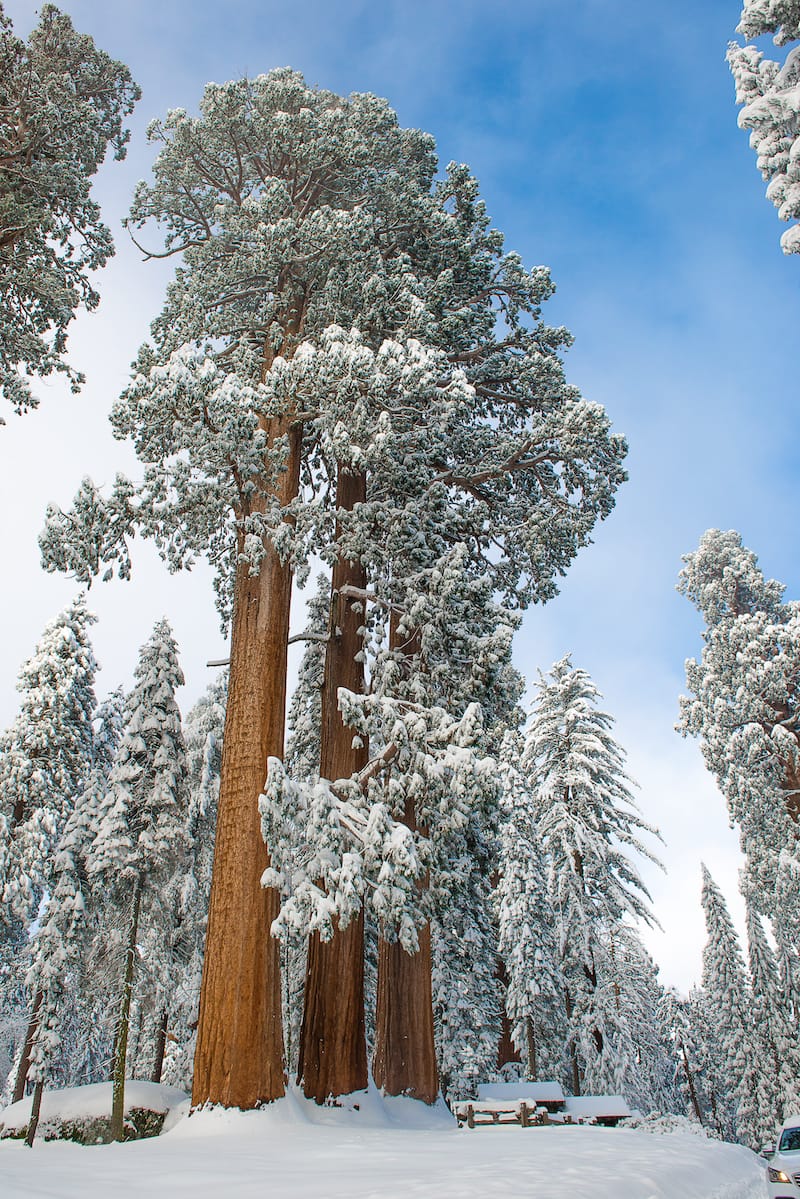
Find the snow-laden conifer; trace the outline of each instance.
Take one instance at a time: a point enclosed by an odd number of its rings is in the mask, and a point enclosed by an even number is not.
[[[797,703],[797,679],[800,666],[800,606],[784,599],[784,585],[764,578],[754,554],[743,546],[739,533],[708,530],[696,551],[686,556],[678,587],[698,608],[706,622],[702,659],[685,663],[690,696],[681,698],[680,731],[698,736],[707,766],[712,771],[726,800],[731,820],[739,826],[741,846],[745,855],[745,891],[757,895],[761,911],[770,918],[784,961],[784,976],[793,1004],[797,1005],[797,946],[800,929],[796,900],[800,868],[800,844],[797,821],[800,786],[800,716]]]
[[[185,860],[181,858],[174,884],[177,904],[174,934],[174,988],[170,994],[167,1016],[169,1035],[163,1046],[162,1025],[157,1026],[158,1048],[165,1048],[163,1080],[188,1091],[191,1083],[209,896],[211,882],[228,675],[224,672],[210,685],[188,713],[183,724],[186,748],[188,800],[187,821],[188,850]],[[151,1050],[148,1070],[152,1069],[153,1054]]]
[[[685,1114],[702,1126],[706,1126],[708,1119],[705,1103],[705,1096],[697,1045],[697,1033],[692,1021],[690,1002],[673,987],[665,987],[662,992],[659,1008],[659,1024],[667,1044],[671,1047],[672,1065],[672,1081],[679,1104],[673,1110]]]
[[[729,43],[727,58],[736,84],[736,102],[743,106],[739,116],[739,127],[750,130],[750,144],[757,156],[757,165],[768,184],[766,194],[776,207],[783,222],[796,221],[800,214],[800,153],[800,45],[800,8],[795,0],[745,0],[737,31],[747,39],[757,39],[766,34],[773,34],[776,47],[791,47],[781,61],[770,60],[753,44]],[[800,253],[800,227],[795,222],[783,233],[781,243],[785,253]]]
[[[92,722],[96,705],[94,686],[96,663],[89,639],[89,627],[95,620],[81,596],[48,624],[31,658],[23,665],[17,685],[21,697],[19,711],[11,727],[0,737],[0,883],[3,887],[0,920],[8,926],[9,917],[27,924],[35,917],[43,892],[52,891],[54,852],[76,799],[87,782],[92,763],[94,742]]]
[[[762,920],[752,900],[747,899],[747,933],[751,1004],[750,1013],[752,1037],[756,1052],[750,1064],[753,1092],[755,1096],[755,1134],[760,1146],[773,1140],[775,1131],[784,1118],[800,1108],[800,1053],[798,1049],[796,1031],[773,951],[765,934]]]
[[[749,1068],[757,1051],[753,1038],[750,1016],[751,997],[740,945],[723,896],[704,865],[701,901],[705,916],[708,939],[703,951],[702,987],[707,999],[709,1016],[718,1030],[720,1059],[718,1066],[727,1078],[727,1090],[734,1102],[734,1124],[737,1136],[755,1148],[759,1146],[759,1127],[758,1096],[753,1093]]]
[[[547,885],[547,864],[537,831],[535,803],[517,767],[521,749],[510,734],[501,746],[501,776],[503,780],[503,805],[499,841],[499,879],[497,887],[499,926],[499,952],[504,964],[507,980],[505,1003],[513,1042],[521,1054],[529,1078],[558,1078],[561,1073],[565,1034],[563,1004],[564,985],[560,961],[559,931]]]
[[[126,67],[96,48],[90,36],[76,32],[68,15],[49,3],[42,6],[38,23],[25,43],[14,35],[11,23],[0,5],[0,76],[4,84],[0,101],[0,320],[4,335],[0,344],[0,391],[19,413],[39,402],[30,391],[30,376],[64,372],[76,392],[84,377],[65,361],[66,329],[80,304],[94,310],[100,301],[91,275],[115,253],[111,233],[100,219],[100,207],[91,197],[91,181],[111,146],[117,159],[124,159],[129,133],[122,126],[141,94]]]
[[[596,707],[599,693],[585,671],[573,668],[568,655],[541,676],[522,755],[522,769],[536,805],[538,833],[548,861],[550,902],[558,918],[561,967],[565,982],[568,1047],[574,1091],[579,1094],[583,1082],[593,1090],[613,1089],[624,1063],[628,1031],[617,1002],[613,946],[616,933],[625,917],[637,917],[652,923],[647,891],[630,856],[631,851],[656,860],[639,836],[643,832],[658,834],[642,819],[631,794],[620,748],[610,735],[611,718]]]
[[[150,946],[161,945],[163,961],[149,961],[150,972],[166,967],[156,985],[165,1002],[173,976],[171,950],[175,916],[173,882],[187,850],[186,811],[187,807],[186,754],[175,691],[184,682],[170,625],[161,619],[142,648],[135,671],[135,685],[127,697],[124,730],[111,771],[89,862],[89,874],[106,892],[106,926],[116,929],[121,958],[113,1068],[114,1098],[111,1136],[121,1139],[129,1015],[137,971],[137,944],[151,933]]]
[[[628,923],[617,926],[611,947],[610,964],[612,969],[615,1006],[627,1026],[626,1044],[630,1047],[629,1057],[621,1063],[619,1090],[639,1111],[684,1114],[684,1105],[677,1079],[677,1064],[668,996],[659,981],[657,967],[645,949],[637,929]]]

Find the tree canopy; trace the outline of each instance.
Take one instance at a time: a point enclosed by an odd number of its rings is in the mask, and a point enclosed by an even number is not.
[[[111,233],[101,219],[99,205],[91,198],[91,183],[110,146],[116,159],[124,158],[129,135],[123,124],[141,94],[127,67],[97,48],[91,37],[76,32],[69,17],[51,4],[45,4],[27,43],[16,37],[0,4],[0,323],[4,332],[0,346],[0,391],[19,413],[38,404],[30,385],[30,377],[62,372],[77,391],[84,377],[65,361],[67,328],[80,304],[94,310],[100,299],[90,273],[105,265],[114,252]]]

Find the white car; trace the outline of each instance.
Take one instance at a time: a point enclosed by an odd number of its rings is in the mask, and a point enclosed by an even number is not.
[[[783,1122],[775,1152],[769,1161],[767,1169],[768,1191],[770,1199],[800,1199],[800,1115],[793,1115]]]

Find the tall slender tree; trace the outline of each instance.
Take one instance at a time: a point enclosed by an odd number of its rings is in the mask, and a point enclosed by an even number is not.
[[[561,968],[563,973],[573,1091],[579,1095],[583,1085],[601,1090],[613,1080],[624,1051],[622,1043],[628,1031],[616,1001],[616,972],[612,952],[618,929],[626,914],[653,923],[648,893],[629,854],[631,850],[657,861],[640,838],[640,833],[658,834],[640,816],[630,791],[621,749],[610,735],[611,718],[596,707],[599,693],[585,672],[574,668],[566,655],[539,681],[521,764],[536,803],[539,836],[548,859],[550,901],[559,918]]]
[[[800,1052],[797,1045],[796,1026],[792,1018],[773,951],[765,935],[762,920],[752,900],[746,900],[748,953],[751,1002],[750,1013],[751,1035],[757,1050],[748,1063],[750,1076],[745,1085],[751,1087],[755,1096],[754,1131],[758,1147],[769,1142],[775,1130],[790,1113],[797,1111],[800,1104]]]
[[[733,1100],[734,1109],[733,1120],[737,1135],[758,1148],[758,1126],[757,1098],[752,1092],[748,1069],[755,1053],[750,1020],[750,994],[741,948],[723,896],[703,864],[702,904],[709,938],[703,951],[702,987],[707,997],[711,1018],[719,1031],[722,1068],[729,1081],[727,1089]]]
[[[51,890],[54,850],[76,798],[87,781],[93,758],[93,718],[96,705],[94,686],[96,663],[87,632],[95,620],[81,596],[48,624],[31,658],[23,665],[17,687],[21,695],[20,709],[12,725],[2,736],[0,759],[0,882],[3,887],[3,923],[14,918],[27,924],[34,917],[44,890]]]
[[[184,681],[178,661],[176,645],[167,620],[157,622],[148,641],[143,645],[135,671],[135,684],[127,699],[124,730],[114,762],[89,861],[89,873],[102,883],[107,895],[106,922],[119,930],[122,962],[112,1070],[113,1082],[112,1139],[122,1139],[124,1128],[124,1096],[129,1020],[137,973],[137,944],[149,929],[157,928],[166,940],[171,934],[172,911],[170,888],[179,861],[186,855],[186,755],[175,691]]]
[[[535,801],[525,784],[518,767],[522,747],[509,735],[501,750],[504,787],[504,808],[500,834],[499,875],[497,890],[499,913],[499,952],[505,968],[506,985],[505,1004],[511,1026],[511,1036],[524,1061],[528,1079],[560,1077],[565,1033],[563,1007],[564,981],[561,970],[559,931],[547,884],[547,863],[538,834]]]

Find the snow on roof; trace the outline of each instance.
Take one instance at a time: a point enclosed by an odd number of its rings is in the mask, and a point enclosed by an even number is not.
[[[564,1094],[561,1086],[557,1081],[551,1080],[543,1081],[524,1081],[512,1083],[502,1083],[480,1084],[478,1088],[478,1097],[480,1101],[489,1100],[523,1100],[539,1103],[560,1103],[564,1101]]]
[[[78,1087],[43,1091],[40,1115],[40,1120],[43,1124],[53,1120],[68,1121],[84,1118],[110,1117],[112,1105],[112,1082],[105,1082]],[[184,1092],[172,1087],[145,1081],[127,1080],[125,1088],[125,1112],[138,1108],[156,1112],[167,1112],[189,1097]],[[0,1129],[15,1129],[25,1127],[29,1121],[33,1096],[30,1095],[0,1111]]]
[[[574,1116],[587,1118],[594,1117],[623,1118],[631,1115],[631,1110],[625,1099],[618,1095],[602,1095],[594,1096],[566,1097],[565,1104],[567,1113]]]

